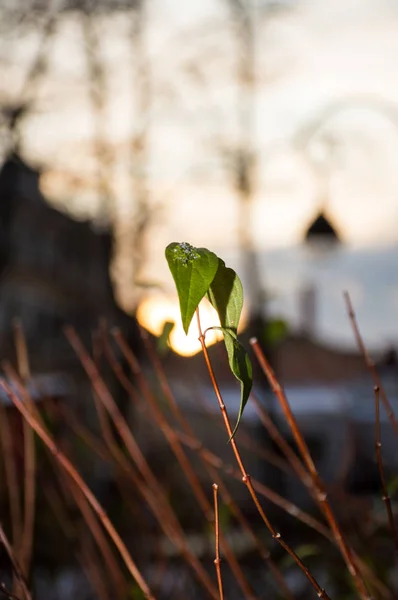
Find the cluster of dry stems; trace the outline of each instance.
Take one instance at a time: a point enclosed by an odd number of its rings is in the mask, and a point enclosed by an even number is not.
[[[96,435],[65,406],[62,414],[71,430],[98,458],[114,467],[121,494],[129,507],[128,485],[132,486],[162,533],[172,544],[203,591],[203,598],[223,599],[222,558],[226,561],[243,598],[252,600],[270,596],[273,592],[267,588],[260,597],[254,590],[220,524],[218,512],[219,496],[252,544],[273,580],[274,595],[293,600],[293,595],[278,564],[274,561],[264,538],[234,500],[225,481],[225,475],[242,481],[271,537],[291,558],[309,581],[315,596],[326,599],[331,598],[267,515],[262,502],[265,498],[333,543],[341,554],[359,599],[393,598],[393,593],[361,557],[342,528],[329,501],[328,491],[322,481],[285,395],[256,339],[251,340],[252,349],[281,407],[296,444],[297,454],[289,445],[255,396],[251,397],[269,437],[278,448],[283,459],[260,448],[242,431],[230,442],[237,466],[227,464],[207,448],[197,436],[175,400],[161,362],[146,333],[142,331],[142,339],[163,394],[163,403],[153,391],[148,379],[120,330],[103,331],[91,356],[74,329],[66,328],[65,333],[91,382],[95,407],[102,435]],[[147,581],[128,548],[104,509],[74,465],[46,427],[43,417],[27,391],[26,383],[30,376],[27,350],[21,327],[16,323],[15,334],[18,363],[17,371],[8,362],[2,365],[7,379],[0,380],[0,384],[22,417],[24,448],[24,480],[20,483],[13,453],[13,446],[5,408],[1,409],[0,427],[1,445],[9,499],[11,530],[10,540],[0,524],[0,540],[9,558],[14,578],[12,590],[1,584],[0,596],[22,600],[32,600],[29,584],[32,557],[36,488],[35,433],[47,450],[56,482],[45,487],[45,495],[66,537],[72,544],[97,597],[101,600],[127,598],[133,581],[147,599],[155,599],[159,581]],[[203,515],[203,520],[214,526],[216,583],[190,546],[176,511],[99,371],[100,358],[105,359],[134,406],[144,401],[152,421],[161,432],[175,457]],[[306,488],[323,515],[323,522],[305,512],[248,473],[242,458],[239,445],[249,447],[281,468],[295,474]],[[348,295],[347,307],[355,334],[375,384],[376,457],[379,468],[382,496],[385,503],[392,538],[398,552],[398,538],[383,469],[379,419],[379,395],[383,402],[395,431],[398,424],[379,377],[362,341]],[[200,333],[203,354],[221,413],[227,441],[232,433],[229,417],[206,346],[205,336]],[[188,451],[194,451],[213,486],[213,503],[209,497],[210,487],[206,487],[190,461]],[[68,516],[70,506],[77,507],[86,526],[83,534]],[[114,350],[115,344],[133,376],[127,375]],[[164,555],[159,561],[158,580],[167,567],[167,559]],[[137,517],[137,505],[131,505],[132,519]],[[200,314],[196,312],[200,332]],[[166,401],[168,413],[163,410]]]

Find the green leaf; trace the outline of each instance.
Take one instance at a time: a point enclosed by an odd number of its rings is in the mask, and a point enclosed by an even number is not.
[[[310,557],[319,555],[320,551],[319,547],[315,544],[303,544],[294,549],[295,552],[300,559],[304,560]],[[289,555],[285,556],[282,562],[284,568],[289,568],[295,564],[294,559]]]
[[[226,267],[224,262],[213,253],[204,248],[197,248],[185,243],[172,243],[167,246],[165,253],[168,264],[176,285],[179,298],[182,323],[186,334],[194,313],[200,302],[206,294],[217,312],[221,323],[221,327],[213,327],[209,329],[219,329],[223,332],[230,368],[234,376],[241,382],[241,394],[240,405],[237,422],[229,441],[234,437],[238,427],[252,387],[252,367],[248,354],[237,338],[237,331],[243,305],[243,289],[240,279],[232,269]]]
[[[157,341],[157,349],[160,355],[165,355],[169,349],[168,344],[169,338],[171,333],[175,326],[175,323],[167,320],[164,324],[162,332]]]
[[[129,598],[131,598],[131,600],[145,600],[146,597],[142,590],[137,586],[139,585],[134,585],[131,589],[131,595],[129,595]]]
[[[219,317],[221,326],[230,330],[237,334],[237,331],[243,306],[243,289],[242,284],[238,276],[233,269],[226,267],[224,262],[220,258],[217,272],[210,286],[208,293],[208,297],[211,303],[216,310]]]
[[[188,333],[188,329],[195,311],[200,302],[206,294],[216,274],[219,263],[219,259],[215,254],[204,248],[196,248],[187,243],[172,243],[167,246],[165,253],[169,267],[176,285],[180,305],[180,309],[183,327],[186,334]]]
[[[394,476],[388,483],[387,486],[389,493],[390,497],[395,496],[398,490],[398,476]]]
[[[263,338],[266,343],[271,345],[276,344],[282,341],[288,334],[288,326],[285,320],[280,318],[276,318],[268,322],[264,330]]]
[[[253,379],[252,372],[252,367],[250,359],[245,349],[231,330],[222,327],[220,328],[216,327],[213,329],[221,329],[224,335],[224,340],[228,356],[229,365],[232,372],[236,378],[240,381],[241,387],[241,396],[237,422],[229,441],[234,437],[240,422],[241,418],[252,388]]]

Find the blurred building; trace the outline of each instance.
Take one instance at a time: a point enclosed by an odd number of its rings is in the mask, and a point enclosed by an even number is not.
[[[332,245],[341,243],[340,237],[336,229],[326,215],[324,211],[320,211],[308,227],[305,233],[305,241],[308,243],[319,243],[323,244],[327,243]]]
[[[0,172],[0,350],[3,357],[15,357],[12,322],[15,317],[20,318],[27,339],[32,371],[41,372],[68,369],[75,360],[74,354],[64,336],[63,325],[70,324],[76,328],[86,343],[90,343],[91,332],[98,326],[99,319],[105,317],[110,324],[122,326],[127,334],[134,329],[134,321],[121,311],[115,302],[109,270],[112,257],[112,233],[111,229],[95,230],[92,223],[87,221],[78,221],[50,206],[41,193],[39,187],[39,172],[31,168],[18,155],[13,154],[5,162]]]

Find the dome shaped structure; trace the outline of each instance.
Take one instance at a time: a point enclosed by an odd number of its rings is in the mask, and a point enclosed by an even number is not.
[[[340,238],[336,230],[330,222],[323,211],[321,211],[310,225],[306,231],[305,236],[305,242],[314,242],[341,243]]]

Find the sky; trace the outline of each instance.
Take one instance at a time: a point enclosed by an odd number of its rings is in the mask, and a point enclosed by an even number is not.
[[[397,244],[398,190],[398,5],[391,0],[299,0],[285,4],[292,9],[261,13],[256,19],[256,91],[254,101],[255,128],[254,143],[258,159],[251,218],[252,234],[258,251],[271,251],[300,244],[304,230],[323,202],[349,248],[377,247]],[[131,189],[128,147],[132,134],[147,123],[149,128],[149,160],[147,168],[150,201],[157,212],[147,238],[148,258],[146,273],[148,280],[165,281],[167,276],[162,249],[172,240],[229,250],[235,247],[239,213],[236,195],[221,158],[223,150],[237,143],[237,90],[234,78],[236,47],[226,0],[149,0],[147,5],[145,39],[150,67],[152,101],[145,114],[136,115],[128,20],[122,15],[97,22],[108,87],[104,127],[113,153],[114,209],[119,223],[126,223],[134,208]],[[25,153],[31,160],[47,165],[41,184],[54,203],[78,215],[95,217],[101,211],[94,185],[93,130],[84,42],[80,21],[74,15],[61,21],[51,42],[47,72],[39,84],[33,113],[26,126]],[[35,37],[13,39],[11,34],[0,41],[0,98],[10,100],[17,97],[37,41]],[[336,143],[333,155],[321,141],[331,135]],[[268,2],[253,0],[257,16]],[[313,131],[304,144],[297,142]]]
[[[324,184],[315,177],[307,153],[293,148],[293,139],[334,104],[343,106],[323,122],[323,129],[334,131],[345,157],[329,168],[328,207],[349,243],[362,245],[396,241],[394,219],[398,219],[398,116],[396,126],[386,115],[384,105],[394,105],[398,97],[396,70],[398,55],[398,9],[388,1],[322,0],[318,2],[295,2],[296,9],[264,14],[257,27],[257,87],[255,99],[255,143],[259,158],[253,215],[253,234],[260,249],[298,243],[302,230],[324,195]],[[226,244],[236,230],[236,199],[225,170],[221,168],[218,148],[233,143],[236,137],[236,89],[233,79],[234,41],[229,30],[227,2],[208,0],[185,3],[178,0],[152,0],[148,3],[146,38],[154,96],[151,110],[141,118],[150,120],[150,163],[148,168],[153,202],[167,204],[167,219],[161,218],[171,236],[190,236],[192,228],[213,243],[220,241],[220,228],[215,225],[222,219]],[[52,42],[47,75],[40,85],[37,109],[26,129],[26,148],[29,155],[48,164],[45,190],[74,211],[95,215],[100,208],[87,175],[93,168],[91,152],[93,129],[81,28],[76,18],[63,19]],[[115,153],[117,210],[123,214],[131,209],[125,150],[132,132],[143,124],[132,112],[131,73],[126,25],[120,17],[99,24],[99,32],[103,34],[102,50],[112,97],[108,103],[106,129]],[[19,88],[24,77],[20,66],[31,57],[34,38],[30,40],[14,40],[14,62],[8,65],[0,89],[2,97]],[[86,173],[86,186],[72,198],[62,174],[73,173],[82,179],[82,165]],[[2,47],[3,57],[11,51]]]

